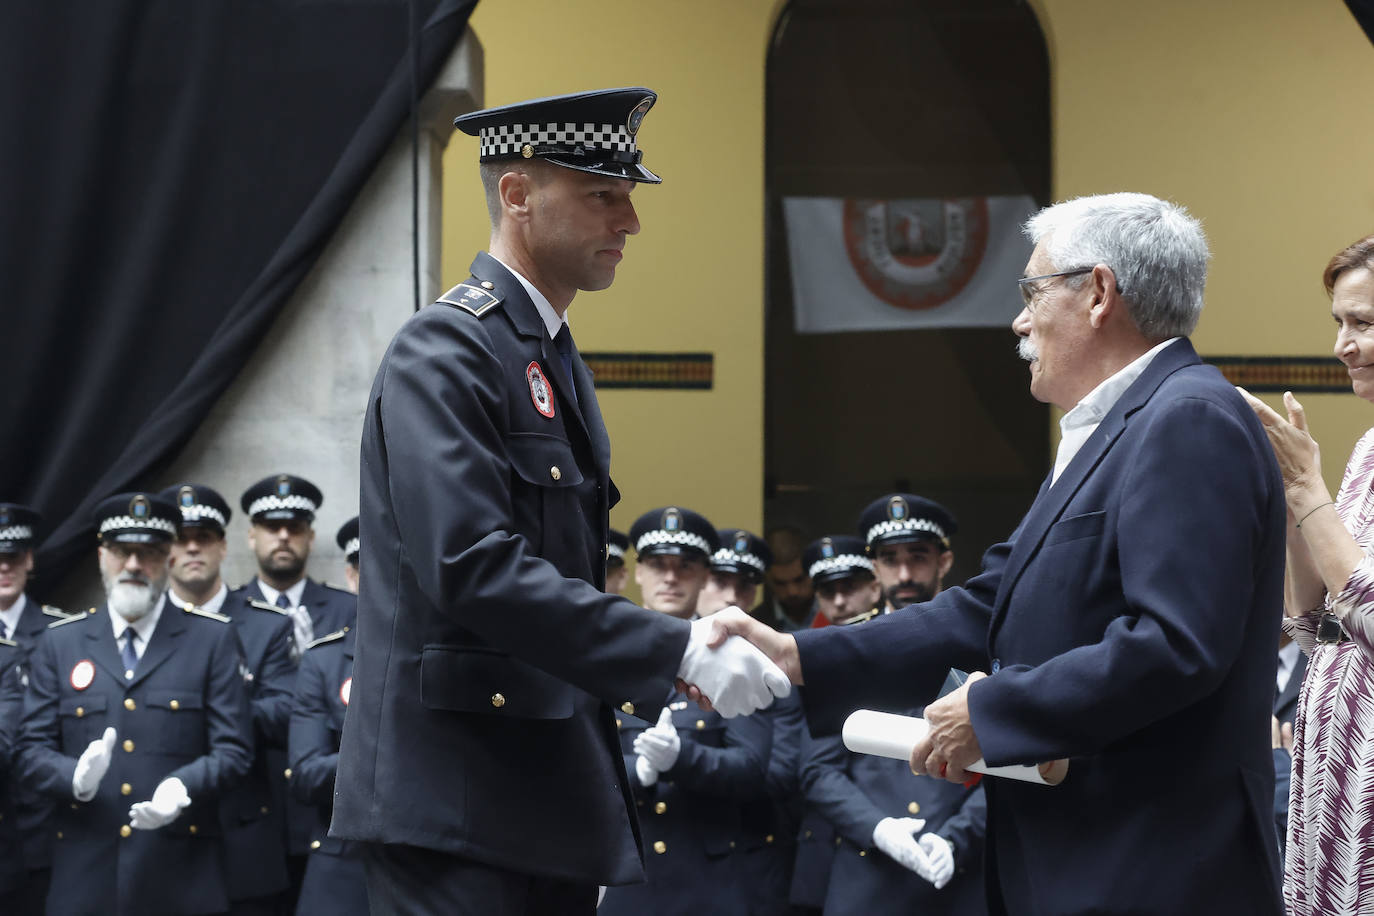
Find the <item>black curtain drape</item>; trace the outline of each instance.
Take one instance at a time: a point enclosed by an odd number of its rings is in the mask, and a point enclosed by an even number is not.
[[[476,0],[49,0],[0,4],[0,432],[0,500],[28,503],[46,518],[38,565],[48,586],[91,547],[90,509],[100,498],[136,486],[178,453],[253,351],[321,251],[385,150],[412,117],[412,99],[427,87],[461,37]]]
[[[1374,43],[1374,0],[1346,0],[1347,6],[1369,39]]]

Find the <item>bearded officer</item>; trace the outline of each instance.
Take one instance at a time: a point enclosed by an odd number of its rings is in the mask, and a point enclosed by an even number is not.
[[[858,533],[866,542],[869,555],[874,560],[874,571],[881,586],[887,611],[930,600],[940,591],[940,583],[952,568],[953,560],[949,539],[957,532],[957,522],[947,509],[934,501],[909,493],[894,493],[877,499],[862,510],[858,523]]]
[[[26,683],[25,665],[49,623],[68,618],[64,611],[35,601],[26,593],[34,568],[34,548],[41,517],[27,505],[0,502],[0,637],[16,643],[14,676],[20,690]],[[52,850],[51,801],[37,797],[15,786],[0,811],[0,849],[11,843],[20,853],[7,859],[7,867],[22,875],[22,882],[8,892],[0,891],[0,913],[28,916],[42,912],[49,882]]]
[[[481,171],[492,229],[490,253],[478,253],[468,279],[407,321],[387,349],[365,411],[360,473],[362,568],[353,695],[342,736],[332,834],[369,842],[364,854],[374,909],[386,912],[593,912],[601,885],[642,881],[642,851],[611,707],[656,717],[677,675],[703,690],[723,713],[749,712],[789,689],[753,648],[733,640],[710,652],[702,629],[602,592],[608,511],[619,497],[610,481],[610,448],[590,372],[578,354],[565,319],[575,292],[609,287],[630,236],[641,228],[630,195],[636,184],[660,180],[642,165],[636,137],[656,94],[634,87],[541,99],[459,117],[458,128],[481,139]]]
[[[178,507],[183,517],[178,536],[171,548],[168,600],[173,606],[221,612],[231,619],[243,653],[242,676],[250,698],[254,744],[253,765],[243,781],[223,795],[220,804],[228,888],[233,916],[273,913],[288,884],[283,813],[272,791],[272,776],[280,771],[269,758],[269,749],[284,750],[292,700],[294,669],[289,656],[293,627],[285,611],[272,606],[243,600],[240,593],[231,598],[220,573],[227,550],[225,530],[232,515],[229,505],[215,489],[199,484],[175,484],[158,495]]]
[[[228,619],[212,612],[174,607],[165,598],[168,552],[182,518],[176,506],[147,493],[125,493],[99,503],[94,519],[99,529],[99,564],[108,602],[98,610],[51,625],[32,658],[19,742],[18,771],[25,784],[61,802],[56,806],[53,876],[46,910],[51,914],[215,913],[228,909],[216,797],[244,775],[251,761],[248,698],[240,672],[240,651]]]

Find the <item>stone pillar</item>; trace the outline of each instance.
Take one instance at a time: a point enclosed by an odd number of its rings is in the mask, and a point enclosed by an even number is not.
[[[313,268],[291,298],[250,360],[170,467],[153,482],[154,490],[179,482],[201,483],[219,490],[235,511],[227,532],[229,549],[222,575],[231,588],[246,583],[257,571],[247,540],[248,522],[239,509],[240,494],[252,483],[270,474],[293,473],[311,480],[323,491],[324,500],[315,522],[316,539],[308,567],[310,577],[343,588],[343,558],[334,536],[341,524],[358,512],[360,440],[363,414],[376,370],[394,332],[414,311],[411,138],[408,122],[385,154]],[[418,160],[419,250],[422,305],[440,295],[442,153],[453,131],[452,118],[480,107],[483,96],[483,50],[469,29],[420,103]],[[56,601],[69,610],[81,610],[104,600],[93,557],[89,565],[77,569]]]

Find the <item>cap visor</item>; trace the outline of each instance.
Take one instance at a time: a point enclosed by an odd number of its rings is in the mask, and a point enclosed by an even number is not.
[[[600,161],[587,157],[562,156],[555,154],[538,157],[546,161],[574,170],[637,182],[657,184],[662,182],[661,178],[640,164],[624,163],[609,159]]]

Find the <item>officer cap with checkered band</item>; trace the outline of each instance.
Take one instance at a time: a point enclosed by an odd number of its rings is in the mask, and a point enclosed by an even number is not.
[[[957,523],[952,513],[936,502],[910,493],[897,493],[882,497],[867,506],[860,515],[857,532],[867,543],[870,553],[882,545],[927,540],[935,541],[947,550],[950,546],[950,537],[957,532]]]
[[[662,179],[642,165],[643,152],[637,148],[637,134],[648,111],[658,99],[656,93],[645,88],[631,87],[584,92],[529,100],[505,106],[477,111],[454,119],[457,129],[480,140],[480,163],[523,158],[537,158],[575,170],[633,181],[658,184]]]
[[[706,518],[691,510],[674,506],[669,506],[652,510],[640,516],[631,527],[630,538],[640,559],[655,555],[673,555],[708,560],[720,546],[717,531]]]
[[[41,519],[38,513],[30,507],[15,503],[0,503],[0,554],[18,554],[31,549],[36,539],[36,532]]]
[[[300,519],[311,523],[324,499],[318,487],[306,479],[291,474],[280,474],[264,478],[247,489],[241,496],[241,507],[253,522],[277,522]]]

